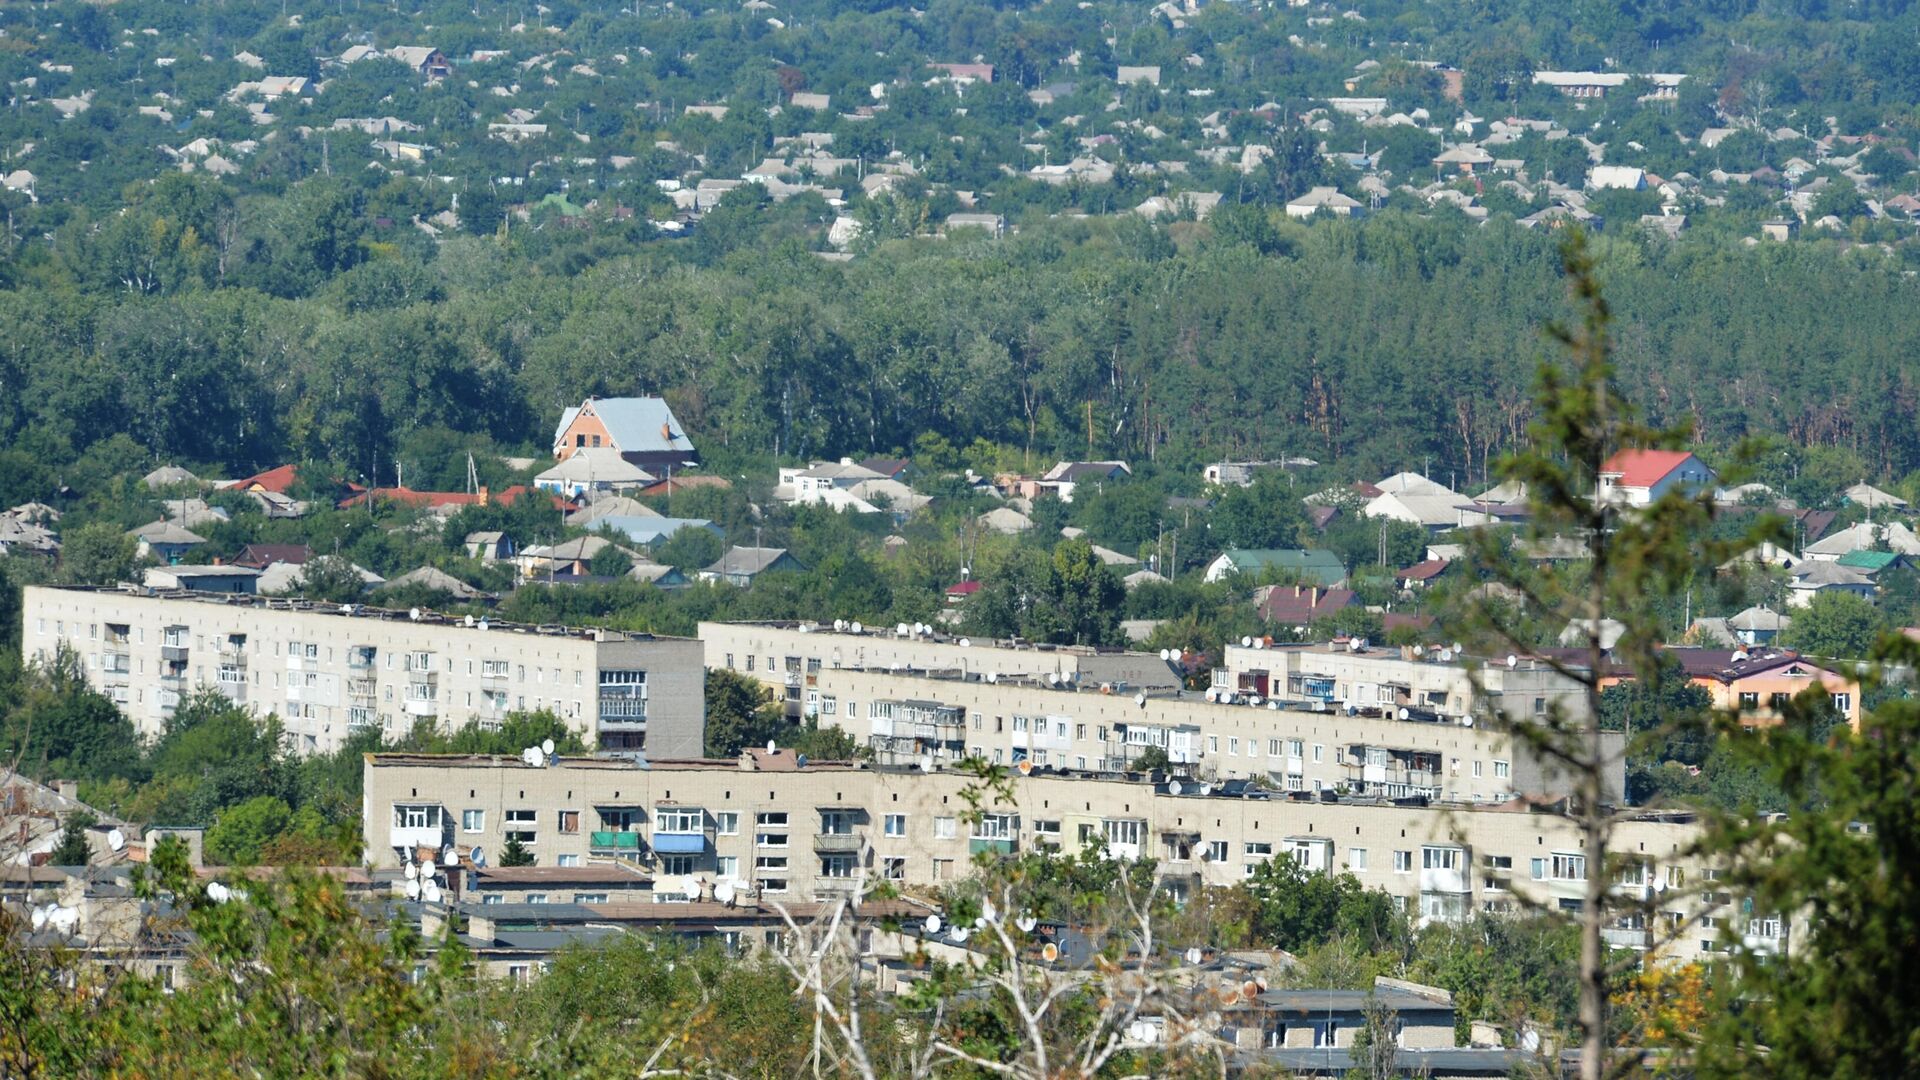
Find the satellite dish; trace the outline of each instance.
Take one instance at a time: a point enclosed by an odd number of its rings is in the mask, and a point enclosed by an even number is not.
[[[1463,726],[1470,727],[1474,726],[1474,720],[1472,716],[1463,717]]]
[[[1253,640],[1251,636],[1242,636],[1240,643],[1242,647],[1252,647]]]
[[[419,868],[416,864],[409,862],[403,867],[403,877],[408,880],[413,880],[417,878],[419,872]]]
[[[123,851],[126,845],[126,836],[120,829],[116,828],[109,831],[107,835],[107,842],[111,850],[115,852]]]
[[[927,755],[923,755],[920,761],[920,770],[924,773],[933,773],[935,766],[933,755]]]
[[[1397,718],[1403,721],[1410,720],[1410,711],[1406,707],[1402,707],[1397,710]]]
[[[1059,681],[1059,675],[1054,672],[1049,672],[1046,677],[1049,685],[1057,685]]]
[[[1278,711],[1280,706],[1278,702],[1269,700],[1267,703],[1267,708],[1271,711]]]
[[[404,887],[405,894],[409,900],[419,900],[421,893],[421,887],[418,881],[414,880],[408,880]]]
[[[1033,767],[1031,759],[1023,759],[1018,763],[1017,768],[1021,775],[1026,776],[1031,774]]]
[[[1018,929],[1023,933],[1030,933],[1037,927],[1037,919],[1030,915],[1018,917],[1015,924]]]
[[[1453,658],[1452,650],[1442,649],[1438,655],[1438,658],[1441,663],[1450,663]]]
[[[541,762],[540,756],[537,748],[531,747],[524,749],[521,756],[523,763],[531,767],[538,767]]]
[[[716,886],[714,895],[716,900],[721,903],[730,906],[734,903],[736,896],[734,888],[730,883],[722,882]]]
[[[422,617],[422,612],[420,608],[414,607],[409,610],[409,618],[413,621],[419,621]]]
[[[1163,661],[1171,661],[1171,650],[1164,648],[1158,651],[1159,658]]]
[[[31,919],[32,928],[36,931],[43,930],[48,920],[48,912],[46,909],[37,907],[32,910]]]
[[[421,870],[422,874],[429,877],[436,871],[437,867],[435,858],[430,854],[421,859]]]
[[[1044,961],[1053,962],[1059,958],[1059,950],[1056,944],[1049,942],[1042,947],[1041,956]]]
[[[990,672],[985,675],[986,681],[990,684],[997,683],[998,676],[996,672]]]
[[[952,941],[956,943],[964,943],[969,937],[971,932],[968,928],[962,927],[955,927],[950,932],[949,936]]]
[[[477,622],[477,630],[485,631],[489,628],[489,624],[487,620],[483,618]]]
[[[909,625],[905,623],[897,623],[895,630],[897,636],[907,636],[909,633]]]
[[[1144,692],[1136,693],[1135,700],[1136,704],[1142,707],[1144,707],[1147,702],[1147,696]]]
[[[540,749],[544,755],[553,755],[555,751],[555,743],[553,739],[547,738],[542,741]]]
[[[776,741],[772,739],[769,739],[765,748],[767,753],[771,754],[777,752],[778,747]]]
[[[698,901],[702,894],[702,884],[698,877],[688,877],[684,885],[684,893],[689,901]]]
[[[808,762],[808,757],[804,754],[800,754],[796,756],[796,768],[804,768]]]
[[[1182,786],[1178,780],[1173,780],[1168,782],[1168,794],[1172,796],[1179,796],[1182,792]]]
[[[464,626],[471,628],[476,625],[476,619],[470,614],[464,617],[463,622]]]
[[[858,621],[853,621],[850,626],[851,632],[855,634],[859,634],[863,633],[863,625]]]
[[[1241,996],[1246,999],[1250,1000],[1256,997],[1259,992],[1259,986],[1254,982],[1250,980],[1243,983],[1240,989]]]
[[[1190,964],[1197,965],[1201,964],[1204,958],[1204,951],[1196,946],[1188,949],[1185,954],[1186,961]]]
[[[1419,644],[1412,645],[1412,651],[1415,656],[1422,656],[1426,651],[1426,646]]]
[[[62,906],[54,906],[48,914],[48,922],[56,929],[63,933],[72,933],[78,924],[80,914],[78,908]]]
[[[970,648],[971,644],[970,639],[966,638],[962,638],[958,640],[958,645],[963,648]]]
[[[436,883],[430,882],[422,890],[422,898],[425,902],[437,904],[442,900],[442,891]]]
[[[1260,695],[1255,694],[1250,696],[1249,700],[1249,704],[1257,706],[1261,703],[1262,699]]]
[[[1509,669],[1517,668],[1518,658],[1516,654],[1509,654],[1506,658],[1506,664]]]
[[[481,847],[475,846],[470,850],[469,857],[474,867],[479,868],[485,865],[484,851]]]
[[[1254,639],[1253,646],[1256,650],[1264,650],[1267,646],[1267,641],[1265,637],[1259,637]]]
[[[983,903],[982,918],[987,922],[993,922],[997,920],[998,914],[996,907],[990,900]]]
[[[1451,652],[1457,655],[1464,653],[1464,646],[1456,640],[1450,645]]]
[[[940,929],[942,925],[942,920],[938,914],[930,914],[924,921],[923,926],[927,933],[937,933]]]
[[[1202,796],[1209,796],[1213,790],[1212,784],[1202,782],[1199,786],[1198,793]]]

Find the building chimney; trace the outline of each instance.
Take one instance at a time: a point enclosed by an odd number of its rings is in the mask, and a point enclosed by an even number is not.
[[[478,488],[478,497],[479,505],[485,506],[489,504],[489,488],[483,485]]]
[[[55,785],[58,794],[64,798],[78,801],[78,788],[77,781],[71,780],[58,780]]]

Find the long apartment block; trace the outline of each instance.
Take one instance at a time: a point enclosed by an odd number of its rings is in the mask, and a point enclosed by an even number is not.
[[[704,679],[699,641],[602,630],[453,619],[429,613],[239,595],[157,591],[143,588],[35,588],[24,590],[23,653],[28,660],[47,660],[64,644],[79,657],[90,682],[127,712],[143,735],[156,735],[184,697],[203,685],[282,721],[291,748],[303,753],[335,750],[350,732],[372,728],[396,737],[426,719],[450,730],[471,722],[496,723],[515,710],[552,709],[602,752],[688,756],[703,751]]]
[[[1213,671],[1210,693],[1217,700],[1331,711],[1350,715],[1402,717],[1415,720],[1446,723],[1485,722],[1498,713],[1514,719],[1544,718],[1554,711],[1577,723],[1589,714],[1582,685],[1532,657],[1471,658],[1452,646],[1377,647],[1360,640],[1274,645],[1252,638],[1224,647],[1221,665]]]
[[[846,895],[863,876],[909,887],[938,886],[969,874],[973,856],[1043,847],[1071,853],[1093,845],[1120,859],[1154,858],[1162,886],[1179,898],[1204,885],[1231,885],[1274,856],[1289,856],[1318,872],[1351,872],[1423,920],[1455,920],[1477,911],[1516,911],[1522,900],[1569,909],[1580,905],[1589,872],[1580,830],[1564,817],[1516,803],[1444,809],[1306,794],[1277,798],[1234,784],[1215,786],[1014,772],[1010,797],[988,796],[974,819],[966,793],[973,779],[959,772],[812,762],[755,749],[734,760],[653,761],[646,767],[608,759],[559,759],[537,766],[516,758],[369,754],[364,761],[365,847],[376,868],[393,868],[424,847],[485,864],[514,836],[545,867],[624,862],[647,876],[646,899],[660,903],[712,897],[722,884],[741,899],[804,902]],[[1670,932],[1685,934],[1662,952],[1682,960],[1716,948],[1720,921],[1736,917],[1734,897],[1680,889],[1714,879],[1714,870],[1688,854],[1699,831],[1686,816],[1648,816],[1620,821],[1612,845],[1630,861],[1611,886],[1617,894],[1655,903],[1653,919],[1625,916],[1606,935],[1615,947],[1646,948]],[[1742,916],[1740,928],[1764,947],[1785,941],[1780,920]],[[541,898],[554,903],[580,902],[579,895],[552,893]]]
[[[701,622],[698,627],[708,669],[724,668],[755,677],[767,685],[793,718],[813,714],[818,703],[817,675],[824,670],[848,668],[905,673],[933,673],[1031,680],[1061,684],[1172,690],[1181,680],[1166,660],[1154,654],[1113,649],[966,638],[933,628],[904,626],[883,627],[786,621],[782,622]]]
[[[818,723],[846,730],[884,764],[950,764],[970,756],[1001,764],[1084,772],[1129,772],[1155,749],[1180,771],[1215,780],[1258,780],[1286,791],[1337,791],[1368,796],[1454,802],[1501,802],[1518,795],[1558,798],[1573,786],[1552,764],[1495,727],[1304,708],[1218,702],[1196,692],[1104,690],[1094,685],[1072,688],[993,677],[941,677],[823,668],[816,681]],[[1609,783],[1616,799],[1624,782],[1624,761],[1616,761]],[[1620,735],[1607,739],[1623,750]]]

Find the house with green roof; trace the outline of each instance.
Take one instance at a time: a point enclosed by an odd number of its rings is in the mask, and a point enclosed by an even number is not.
[[[1870,578],[1874,577],[1884,570],[1905,568],[1910,565],[1904,555],[1897,552],[1862,549],[1845,553],[1836,560],[1837,564],[1855,571]]]
[[[1224,552],[1207,565],[1204,580],[1210,583],[1238,574],[1255,583],[1270,575],[1296,575],[1302,584],[1311,584],[1330,589],[1343,585],[1347,578],[1347,570],[1337,554],[1323,549],[1232,549]]]

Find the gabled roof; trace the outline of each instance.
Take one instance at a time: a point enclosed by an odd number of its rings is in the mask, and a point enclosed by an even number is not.
[[[295,565],[303,565],[314,557],[314,552],[306,544],[247,544],[233,561],[235,565],[262,568],[272,563],[279,562]]]
[[[1788,627],[1792,621],[1791,617],[1784,615],[1762,606],[1752,606],[1726,619],[1727,624],[1731,629],[1751,631],[1780,631]]]
[[[1391,475],[1371,486],[1375,489],[1375,494],[1386,493],[1431,496],[1457,496],[1452,490],[1418,473],[1406,471]]]
[[[296,479],[296,468],[292,463],[273,468],[244,479],[232,482],[229,487],[235,490],[244,491],[256,489],[272,492],[278,494],[287,494]]]
[[[1310,585],[1276,586],[1264,587],[1255,598],[1256,612],[1264,619],[1272,623],[1306,625],[1319,618],[1327,617],[1354,604],[1357,598],[1350,589],[1340,588],[1325,589]]]
[[[663,453],[676,452],[692,455],[695,451],[683,428],[665,401],[657,397],[628,397],[624,398],[590,398],[581,406],[565,410],[554,433],[554,448],[558,451],[563,435],[582,410],[590,410],[604,425],[617,449],[624,453]]]
[[[1348,573],[1336,552],[1320,549],[1234,549],[1223,552],[1221,556],[1239,573],[1256,576],[1268,570],[1298,570],[1302,577],[1325,586],[1332,586],[1344,580]]]
[[[469,600],[479,598],[484,594],[466,583],[435,567],[425,566],[389,580],[384,588],[395,589],[416,585],[448,594],[457,599]]]
[[[161,520],[130,530],[127,535],[150,544],[190,545],[204,543],[204,538],[170,521]]]
[[[1866,483],[1860,483],[1846,489],[1844,495],[1848,501],[1861,506],[1874,509],[1883,508],[1904,509],[1908,504],[1906,500]]]
[[[1904,557],[1898,552],[1859,549],[1842,555],[1834,564],[1869,574],[1883,570],[1899,562]]]
[[[1865,587],[1871,585],[1870,579],[1858,571],[1833,561],[1809,561],[1803,563],[1793,571],[1794,579],[1787,587],[1805,590],[1814,590],[1831,587]]]
[[[747,547],[735,546],[726,551],[718,561],[703,569],[702,573],[724,576],[752,576],[776,568],[783,560],[796,569],[800,566],[784,548]]]
[[[1451,567],[1451,561],[1443,559],[1429,559],[1397,572],[1396,579],[1403,581],[1428,581],[1441,575]]]
[[[535,477],[535,482],[563,483],[648,484],[657,478],[625,460],[618,449],[606,447],[576,449],[566,458]]]
[[[1693,456],[1690,452],[1646,449],[1628,449],[1616,452],[1601,466],[1601,475],[1615,475],[1619,487],[1653,487]]]

